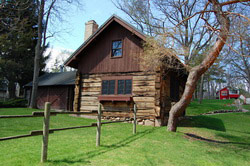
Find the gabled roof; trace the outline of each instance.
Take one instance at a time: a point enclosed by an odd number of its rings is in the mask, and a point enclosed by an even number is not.
[[[219,89],[216,93],[222,90],[228,89],[229,90],[240,90],[238,89],[230,86],[226,86],[223,88]]]
[[[75,71],[70,71],[72,72],[67,72],[51,73],[47,73],[43,75],[38,78],[38,86],[47,86],[64,85],[75,85],[75,81],[76,73]],[[32,82],[29,83],[24,86],[29,87],[31,87],[32,86]]]
[[[118,23],[125,28],[143,40],[146,40],[146,35],[142,32],[124,20],[116,15],[112,15],[106,22],[99,27],[97,31],[86,40],[71,56],[65,61],[64,65],[76,68],[77,67],[73,64],[78,60],[76,58],[91,42],[98,36],[103,32],[103,30],[107,28],[112,22],[116,22]]]

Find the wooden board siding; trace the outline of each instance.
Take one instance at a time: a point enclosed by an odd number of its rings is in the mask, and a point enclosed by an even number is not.
[[[142,117],[148,116],[155,117],[160,116],[160,110],[155,108],[155,97],[156,93],[155,86],[155,73],[135,72],[130,72],[128,73],[118,73],[96,74],[82,74],[81,85],[82,83],[81,94],[81,102],[80,111],[86,111],[97,110],[98,104],[99,103],[98,98],[101,94],[101,87],[102,77],[111,76],[132,76],[132,95],[133,100],[137,105],[137,116]],[[133,106],[133,103],[128,103],[124,101],[116,102],[106,101],[102,103],[102,110],[115,111],[122,111],[118,113],[110,112],[104,113],[104,116],[114,116],[131,117],[134,115],[131,113],[126,113],[132,110]]]
[[[82,73],[96,73],[119,72],[128,72],[139,71],[139,65],[138,61],[136,57],[142,52],[142,40],[135,35],[134,35],[129,31],[114,21],[110,26],[105,29],[91,44],[80,53],[78,63],[78,71]],[[111,58],[111,46],[113,40],[122,40],[123,44],[122,48],[123,50],[122,57]]]
[[[52,109],[69,110],[73,108],[69,105],[72,104],[72,98],[69,96],[73,96],[72,87],[70,86],[46,86],[42,87],[38,87],[37,107],[40,109],[44,109],[44,106],[45,102],[49,102],[51,103],[51,107]]]

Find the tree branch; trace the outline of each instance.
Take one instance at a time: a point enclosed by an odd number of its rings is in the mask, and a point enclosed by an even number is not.
[[[231,0],[233,1],[229,1],[221,3],[219,4],[222,6],[233,4],[241,2],[247,2],[250,0]]]

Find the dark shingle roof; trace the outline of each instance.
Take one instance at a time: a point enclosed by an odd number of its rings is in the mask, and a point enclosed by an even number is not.
[[[61,85],[74,85],[75,83],[76,72],[74,71],[70,72],[66,72],[54,73],[47,73],[39,77],[39,81],[38,86],[44,86]],[[32,82],[29,83],[24,86],[29,87],[27,86],[32,86]]]

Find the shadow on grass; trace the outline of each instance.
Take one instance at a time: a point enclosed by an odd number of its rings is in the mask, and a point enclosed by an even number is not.
[[[250,136],[250,132],[246,132],[234,130],[229,129],[229,131],[236,132],[243,134],[249,134]]]
[[[103,154],[114,150],[119,148],[124,147],[133,142],[145,136],[146,135],[151,133],[160,128],[155,128],[150,129],[140,132],[138,132],[134,135],[132,135],[114,144],[110,145],[101,145],[98,149],[84,153],[81,157],[81,155],[73,156],[67,156],[70,158],[82,158],[80,159],[75,159],[77,160],[71,159],[53,160],[48,160],[49,164],[50,163],[61,165],[63,163],[71,164],[75,163],[88,164],[92,162],[88,161],[90,159]]]
[[[245,145],[250,146],[250,145],[249,143],[239,142],[222,141],[220,141],[212,139],[202,137],[195,134],[189,133],[184,133],[185,135],[191,138],[192,138],[203,141],[215,143],[226,144],[232,144]],[[228,139],[229,137],[228,135],[224,135],[224,137]]]
[[[221,131],[225,132],[226,130],[226,129],[222,120],[213,117],[207,116],[191,116],[193,117],[188,117],[180,122],[178,126],[181,127],[192,127],[205,128],[213,130]]]
[[[230,132],[230,128],[226,133],[226,129],[222,120],[209,116],[204,115],[202,116],[198,116],[188,117],[180,122],[179,126],[184,127],[190,127],[205,128],[207,129],[219,131],[220,132],[215,132],[215,136],[223,138],[229,141],[222,141],[209,138],[206,138],[202,136],[197,135],[193,133],[184,133],[186,138],[191,139],[207,142],[221,144],[233,145],[237,145],[237,149],[238,148],[242,150],[245,149],[250,149],[250,142],[247,140],[250,140],[250,137],[248,132],[234,131],[235,132],[243,133],[245,134],[240,136],[236,135],[232,135]],[[228,149],[231,146],[227,146]]]

